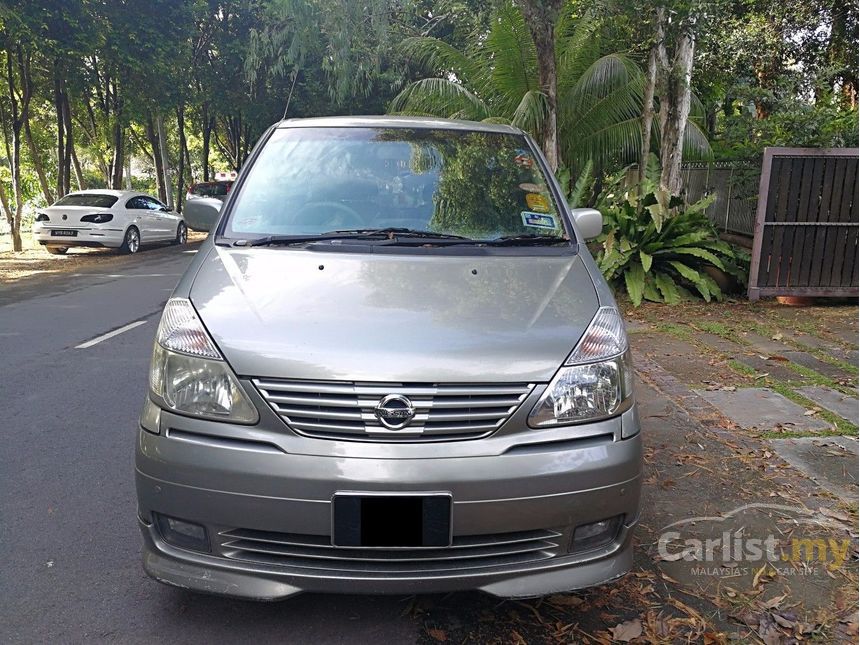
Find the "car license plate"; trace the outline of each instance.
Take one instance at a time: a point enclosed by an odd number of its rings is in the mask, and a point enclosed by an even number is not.
[[[381,495],[354,493],[337,493],[332,500],[332,545],[346,547],[446,547],[451,545],[452,499],[450,493],[433,493],[421,495]]]
[[[77,237],[77,231],[75,230],[61,229],[51,230],[51,236],[56,237]]]

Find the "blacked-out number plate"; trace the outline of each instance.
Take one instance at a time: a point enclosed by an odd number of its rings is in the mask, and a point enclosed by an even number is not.
[[[451,494],[445,493],[418,495],[376,495],[345,493],[338,493],[332,499],[332,542],[334,546],[351,547],[446,547],[451,545],[451,523],[452,505]]]

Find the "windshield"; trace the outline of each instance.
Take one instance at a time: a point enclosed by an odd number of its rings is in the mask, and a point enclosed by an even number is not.
[[[82,206],[89,207],[108,208],[114,205],[118,199],[116,196],[105,194],[69,194],[57,201],[53,206]]]
[[[564,239],[564,227],[540,168],[523,135],[451,130],[384,128],[288,128],[275,131],[255,161],[238,193],[222,234],[232,238],[259,238],[264,236],[313,235],[345,230],[402,229],[487,241],[510,236],[541,236]]]

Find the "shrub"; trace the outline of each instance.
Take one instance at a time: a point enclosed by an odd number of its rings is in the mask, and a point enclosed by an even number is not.
[[[640,306],[642,299],[673,304],[697,291],[706,301],[723,298],[721,288],[706,271],[706,267],[713,266],[745,283],[746,277],[741,265],[744,260],[730,245],[722,241],[704,213],[715,197],[709,196],[693,204],[686,204],[682,198],[670,195],[658,186],[653,170],[649,168],[648,177],[639,185],[625,187],[627,170],[611,179],[599,197],[597,207],[603,213],[605,233],[598,239],[597,262],[606,279],[618,289],[625,288],[634,306]]]

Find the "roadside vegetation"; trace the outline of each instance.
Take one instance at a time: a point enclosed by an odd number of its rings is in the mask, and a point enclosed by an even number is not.
[[[681,160],[757,158],[766,145],[848,146],[857,143],[857,15],[848,0],[775,1],[619,0],[373,0],[363,3],[315,0],[155,0],[145,3],[32,0],[9,0],[0,5],[0,52],[4,71],[0,91],[0,194],[5,234],[18,252],[34,210],[77,188],[141,188],[180,208],[188,184],[213,179],[215,172],[239,170],[265,127],[280,118],[350,113],[410,113],[514,123],[534,135],[578,206],[598,204],[607,211],[609,230],[635,224],[648,239],[627,240],[653,259],[678,251],[665,231],[680,229],[697,239],[698,255],[653,263],[637,252],[618,269],[611,236],[603,254],[631,297],[673,302],[688,292],[717,299],[722,292],[701,269],[738,261],[716,247],[698,204],[681,204]],[[631,163],[626,194],[639,194],[640,206],[628,213],[620,190],[607,190],[607,180]],[[649,156],[655,156],[656,181],[646,177]],[[679,224],[659,224],[677,216]]]

